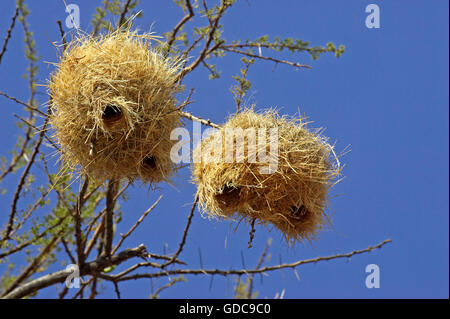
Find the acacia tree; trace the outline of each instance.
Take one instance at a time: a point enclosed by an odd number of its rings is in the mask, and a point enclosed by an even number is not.
[[[93,182],[86,176],[75,176],[62,164],[56,169],[48,162],[53,160],[49,155],[58,152],[58,146],[49,134],[47,105],[37,100],[38,69],[42,63],[36,49],[32,31],[27,19],[30,13],[23,0],[18,1],[0,51],[0,64],[4,57],[10,39],[19,25],[23,28],[24,34],[25,57],[28,61],[27,74],[29,97],[27,101],[20,100],[0,90],[0,95],[15,102],[26,111],[26,117],[14,114],[18,121],[17,126],[23,131],[11,153],[1,158],[0,183],[7,177],[18,186],[2,194],[11,200],[10,208],[3,207],[2,212],[4,222],[0,231],[0,265],[5,269],[0,282],[0,296],[4,298],[19,298],[36,296],[41,289],[51,286],[60,287],[73,273],[75,269],[62,267],[60,271],[48,272],[47,268],[63,259],[69,259],[78,268],[79,274],[84,279],[72,297],[79,298],[95,298],[99,293],[99,282],[110,283],[119,299],[121,297],[120,282],[145,278],[167,278],[167,283],[159,287],[151,295],[156,298],[161,291],[181,281],[188,275],[215,276],[235,276],[240,279],[235,288],[235,296],[239,298],[255,298],[253,291],[253,278],[255,274],[261,274],[286,268],[293,269],[305,264],[338,258],[346,258],[380,248],[391,240],[386,240],[374,246],[346,253],[265,267],[270,244],[269,240],[254,268],[222,269],[219,265],[216,269],[192,268],[181,259],[183,250],[188,241],[188,234],[197,203],[197,198],[188,212],[184,231],[180,236],[177,251],[172,254],[157,254],[147,250],[145,242],[139,246],[125,248],[124,244],[149,214],[158,207],[161,196],[146,210],[125,234],[114,234],[114,225],[121,222],[120,202],[124,200],[131,182],[126,180],[101,184]],[[233,77],[236,83],[231,90],[234,98],[236,111],[241,109],[245,98],[252,85],[246,76],[254,63],[267,63],[284,64],[296,69],[310,67],[304,64],[280,58],[278,52],[288,51],[294,54],[308,54],[315,60],[323,54],[333,54],[338,58],[344,51],[344,47],[328,43],[324,46],[313,46],[308,42],[300,39],[284,38],[271,39],[264,35],[256,39],[237,39],[230,41],[224,38],[222,19],[233,6],[236,0],[218,0],[215,5],[207,4],[205,0],[174,0],[182,13],[180,21],[165,34],[165,41],[160,45],[166,55],[172,54],[186,58],[179,81],[185,87],[183,108],[191,104],[195,89],[189,82],[189,74],[197,68],[204,67],[209,71],[211,80],[220,77],[220,59],[228,54],[241,59],[243,65],[239,73]],[[142,14],[138,9],[138,0],[103,0],[93,16],[91,32],[92,36],[136,23]],[[182,116],[192,121],[197,121],[206,126],[220,127],[200,115],[182,110]],[[61,36],[60,43],[65,49],[68,30],[64,30],[61,21],[55,21],[55,28],[59,28]],[[64,298],[69,296],[69,289],[65,285],[63,289],[55,290],[55,297]],[[120,272],[115,267],[127,261],[133,264]],[[36,178],[35,172],[42,169],[45,177]],[[17,256],[25,259],[26,263],[16,264]]]

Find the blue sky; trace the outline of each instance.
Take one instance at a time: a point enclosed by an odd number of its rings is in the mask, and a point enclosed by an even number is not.
[[[241,251],[248,268],[256,264],[268,238],[273,238],[270,265],[361,249],[390,238],[393,242],[376,251],[346,259],[298,267],[299,281],[291,270],[273,272],[262,280],[255,276],[255,288],[261,297],[271,298],[285,288],[285,298],[448,298],[449,266],[449,217],[448,26],[448,1],[363,1],[359,0],[337,1],[239,1],[223,19],[226,40],[256,38],[263,35],[299,38],[323,46],[329,41],[346,45],[346,51],[340,59],[325,54],[316,62],[306,55],[283,56],[312,66],[312,70],[291,68],[262,61],[250,68],[249,78],[253,85],[250,103],[257,103],[257,110],[276,106],[282,113],[294,115],[299,110],[313,121],[312,127],[325,127],[325,132],[341,151],[349,144],[352,151],[343,157],[345,179],[333,189],[329,213],[332,217],[334,229],[321,233],[318,241],[287,248],[278,232],[257,227],[253,248],[247,249],[249,227],[242,225],[234,232],[235,225],[229,222],[209,220],[196,213],[182,258],[192,268],[199,268],[199,250],[206,268],[241,268]],[[130,248],[144,242],[151,252],[176,251],[195,192],[195,186],[190,183],[190,171],[186,167],[174,180],[174,187],[162,183],[154,193],[137,186],[130,191],[130,201],[123,203],[124,220],[117,232],[125,232],[161,193],[164,199],[125,245]],[[207,70],[200,68],[186,78],[185,84],[196,91],[188,111],[218,123],[235,110],[229,88],[234,84],[231,77],[241,68],[239,56],[230,54],[217,62],[221,79],[209,81]],[[56,62],[57,54],[51,42],[60,38],[56,20],[66,20],[63,1],[27,1],[31,12],[28,22],[35,33],[37,50],[43,61]],[[28,98],[26,82],[21,77],[28,65],[23,55],[22,29],[17,26],[0,67],[0,90],[23,100]],[[187,283],[180,283],[160,294],[160,298],[210,298],[231,297],[232,280],[216,277],[210,290],[210,278],[190,276]],[[145,13],[136,23],[143,32],[151,29],[158,34],[169,31],[183,15],[171,1],[142,1],[138,8]],[[1,98],[3,115],[0,119],[0,146],[4,155],[14,145],[18,131],[13,113],[22,113],[17,104]],[[121,284],[122,297],[145,297],[149,295],[150,281],[143,280]],[[381,11],[381,29],[367,29],[365,7],[372,2],[378,4]],[[78,0],[69,2],[78,4],[81,12],[81,29],[91,30],[89,25],[96,3]],[[365,266],[376,263],[380,268],[381,288],[367,290]],[[6,33],[14,7],[14,1],[3,1],[0,13],[0,37]],[[0,223],[6,223],[12,191],[0,198]],[[42,84],[53,69],[51,65],[40,63],[39,79]],[[105,283],[103,297],[115,297],[113,286]],[[1,187],[14,188],[13,179],[8,178]],[[39,296],[52,297],[55,291],[47,289]],[[40,103],[46,100],[44,88],[40,88]],[[167,281],[154,281],[156,287]]]

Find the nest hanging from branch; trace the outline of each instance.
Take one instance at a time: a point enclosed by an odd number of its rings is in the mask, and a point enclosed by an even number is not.
[[[180,70],[180,60],[164,56],[155,48],[151,48],[150,41],[156,38],[147,34],[139,35],[135,32],[121,30],[96,38],[81,36],[72,41],[62,55],[56,71],[52,74],[48,85],[51,98],[51,114],[50,122],[55,131],[54,137],[60,145],[62,159],[73,168],[80,168],[82,173],[101,180],[122,178],[137,179],[152,183],[167,180],[176,168],[174,163],[170,160],[170,149],[176,141],[170,141],[170,132],[181,124],[174,95],[177,91],[176,81]]]
[[[227,120],[226,124],[200,143],[194,151],[194,158],[198,159],[193,168],[193,180],[198,186],[199,203],[202,210],[212,216],[227,218],[242,217],[250,223],[271,224],[281,231],[288,243],[314,239],[316,234],[326,223],[325,209],[327,205],[327,197],[330,187],[334,185],[341,169],[333,148],[321,134],[320,130],[309,131],[304,120],[293,120],[281,117],[273,109],[259,115],[249,108]],[[243,130],[255,128],[258,145],[270,155],[270,128],[276,128],[278,145],[276,156],[277,162],[274,170],[269,173],[264,169],[269,165],[251,157],[252,151],[250,134],[240,140],[234,138],[229,132],[234,130],[236,135],[236,127]],[[238,148],[245,150],[242,163],[236,161]],[[228,161],[225,153],[231,149],[234,153],[233,162]],[[257,134],[259,128],[266,128],[266,135]]]

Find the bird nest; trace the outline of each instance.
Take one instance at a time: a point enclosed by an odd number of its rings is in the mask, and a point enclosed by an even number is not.
[[[137,179],[152,183],[167,180],[176,168],[174,163],[170,160],[170,151],[175,141],[170,141],[170,132],[181,124],[175,97],[177,90],[176,84],[180,69],[180,60],[162,55],[150,42],[155,37],[145,34],[143,36],[125,29],[95,38],[84,36],[80,36],[70,42],[62,55],[55,72],[51,75],[48,86],[51,98],[51,111],[50,122],[55,132],[54,137],[60,146],[62,158],[70,167],[80,169],[82,173],[101,180],[127,178],[132,180]]]
[[[327,205],[327,197],[330,187],[336,183],[341,171],[339,161],[327,139],[321,135],[320,130],[313,131],[307,130],[307,124],[303,119],[295,120],[279,116],[273,109],[259,115],[249,108],[240,113],[233,116],[218,130],[200,143],[194,151],[194,158],[200,159],[193,165],[193,180],[198,186],[197,194],[202,211],[219,218],[242,218],[251,223],[271,224],[281,231],[288,242],[314,239],[316,234],[328,222],[324,211]],[[272,171],[268,171],[268,162],[255,161],[255,141],[249,129],[253,129],[257,136],[257,152],[264,151],[273,164]],[[275,140],[278,146],[275,154],[270,154],[271,145]],[[236,128],[242,129],[245,138],[237,138]],[[269,134],[270,128],[278,132],[275,138]],[[242,158],[238,159],[239,149],[244,150]],[[265,129],[266,134],[258,134],[258,129]],[[230,148],[234,160],[230,161]]]

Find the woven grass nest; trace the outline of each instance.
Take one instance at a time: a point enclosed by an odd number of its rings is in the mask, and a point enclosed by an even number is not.
[[[175,98],[177,77],[179,73],[180,61],[175,58],[165,57],[149,44],[155,38],[149,34],[140,35],[135,32],[121,30],[98,37],[80,36],[70,42],[63,54],[55,72],[51,75],[48,86],[51,98],[51,113],[50,122],[55,131],[54,137],[60,146],[62,158],[71,168],[80,168],[82,173],[101,180],[127,178],[132,180],[137,179],[147,182],[154,183],[168,179],[176,167],[170,159],[170,150],[175,141],[170,141],[170,132],[181,124]]]
[[[201,210],[214,217],[223,218],[242,218],[250,223],[254,221],[259,224],[272,225],[280,230],[288,243],[314,239],[316,234],[328,222],[324,211],[327,205],[327,196],[329,189],[336,183],[341,171],[339,161],[327,139],[321,135],[320,130],[313,131],[307,130],[307,123],[303,120],[294,120],[279,116],[276,111],[271,110],[258,114],[251,109],[247,109],[230,118],[220,129],[201,142],[194,151],[194,155],[202,159],[193,165],[193,181],[198,185],[197,194]],[[240,147],[237,139],[226,142],[226,128],[267,128],[266,139],[261,139],[266,145],[266,151],[269,152],[269,128],[278,128],[278,163],[276,171],[269,174],[260,170],[261,166],[267,167],[267,163],[254,163],[248,159],[248,138],[244,139],[245,150],[243,163],[226,163],[225,158],[225,147],[235,148]],[[220,150],[219,155],[209,150]],[[211,156],[217,156],[211,161]]]

